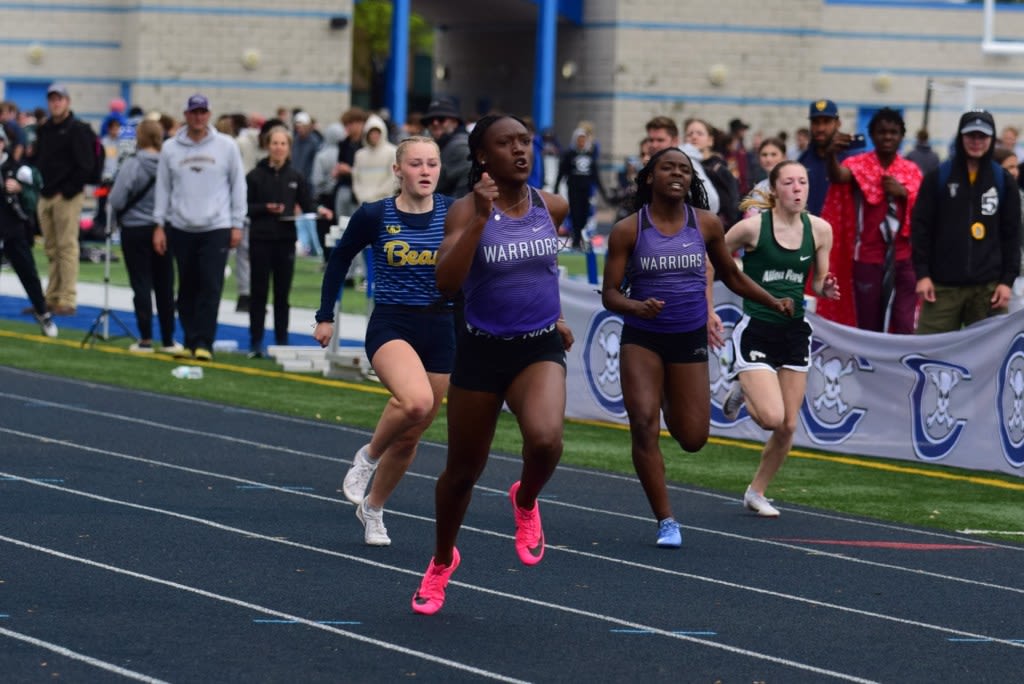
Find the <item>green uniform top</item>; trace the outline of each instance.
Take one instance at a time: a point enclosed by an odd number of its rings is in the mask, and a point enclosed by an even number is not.
[[[776,298],[790,297],[794,304],[793,316],[790,318],[763,305],[747,299],[743,305],[744,312],[752,318],[770,322],[783,323],[804,318],[804,290],[806,281],[812,265],[815,249],[810,217],[806,212],[801,213],[803,228],[803,238],[799,249],[788,249],[781,246],[775,238],[771,210],[761,213],[760,235],[755,249],[746,252],[743,258],[743,269],[748,276]]]

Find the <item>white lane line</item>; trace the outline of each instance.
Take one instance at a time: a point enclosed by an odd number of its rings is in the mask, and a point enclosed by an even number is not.
[[[84,408],[74,405],[38,399],[29,396],[0,392],[0,397],[24,401],[34,401],[53,407],[106,419],[140,424],[150,427],[255,447],[265,451],[278,452],[340,464],[350,464],[352,459],[327,456],[310,452],[256,442],[227,435],[202,431]],[[47,377],[73,384],[100,388],[121,394],[134,393],[177,403],[201,404],[220,409],[228,409],[261,417],[315,428],[368,435],[370,431],[306,419],[243,408],[228,407],[210,402],[89,383],[72,379]],[[832,513],[800,509],[786,509],[788,513],[841,521],[845,523],[917,535],[963,541],[963,538],[941,531],[906,527],[890,523],[848,517]],[[619,480],[635,486],[635,476],[564,465],[559,465],[559,471],[604,479]],[[739,499],[736,495],[726,495],[669,484],[668,489],[696,496],[707,497],[738,503]],[[984,540],[979,542],[996,548],[1024,553],[1024,547]],[[521,463],[518,458],[491,453],[489,459],[512,463]],[[422,441],[421,445],[446,450],[446,444]],[[437,479],[431,476],[409,471],[407,476],[430,480]],[[704,532],[715,533],[714,531],[692,528]],[[747,538],[751,541],[762,541],[752,538]],[[19,371],[22,375],[31,373]]]
[[[36,646],[57,654],[121,676],[133,680],[150,684],[168,684],[165,680],[157,679],[81,653],[69,649],[54,643],[41,640],[25,634],[0,627],[0,635]]]
[[[77,556],[0,534],[0,541],[70,561],[197,595],[312,627],[449,667],[500,681],[513,682],[521,681],[464,664],[352,632],[231,597]],[[537,606],[588,618],[611,622],[622,627],[654,633],[674,639],[698,644],[740,655],[846,681],[870,684],[871,680],[775,656],[679,633],[574,608],[478,587],[471,587],[496,596],[514,599]],[[421,573],[376,563],[370,564],[417,576]],[[470,587],[457,582],[450,583]]]
[[[866,559],[775,540],[759,538],[691,525],[683,524],[684,529],[751,543],[761,544],[845,562],[936,579],[1003,591],[1024,594],[1024,588],[1014,587]],[[60,445],[70,448],[178,471],[232,482],[291,495],[299,496],[349,506],[346,500],[309,492],[299,491],[290,486],[280,486],[218,473],[83,445],[42,435],[24,432],[7,428],[0,428],[0,432]],[[546,503],[551,506],[559,506],[592,514],[648,522],[650,518],[560,501],[553,500]],[[393,509],[388,509],[389,515],[433,523],[433,518],[406,513]],[[463,525],[463,529],[504,538],[512,538],[508,535]],[[506,495],[504,491],[477,485],[475,491]],[[568,552],[575,552],[552,544],[550,548]],[[25,479],[11,475],[18,480]]]
[[[1024,535],[1024,531],[1018,530],[991,530],[969,529],[958,530],[959,533],[969,535],[997,535],[1020,536]]]
[[[745,591],[777,599],[792,601],[813,607],[834,610],[839,612],[962,637],[983,639],[1017,648],[1024,648],[1023,644],[986,635],[822,601],[720,579],[562,547],[553,546],[549,548],[584,558],[611,563],[622,566],[720,586],[733,590]],[[253,539],[274,543],[416,577],[421,577],[422,571],[407,569],[312,545],[274,537],[173,511],[130,502],[10,475],[29,484],[89,499],[170,517]],[[591,612],[520,596],[485,587],[452,580],[450,584],[508,599],[542,606],[638,629],[650,629],[659,634],[672,634],[672,632],[621,620],[613,616]],[[465,525],[462,529],[496,537],[511,539],[511,536]],[[716,642],[707,642],[706,645],[719,646]]]
[[[256,612],[328,632],[378,647],[493,680],[514,683],[519,683],[523,681],[518,679],[412,649],[338,628],[329,624],[292,615],[285,612],[191,586],[80,557],[11,537],[0,535],[0,541],[16,546],[80,564],[196,595]]]

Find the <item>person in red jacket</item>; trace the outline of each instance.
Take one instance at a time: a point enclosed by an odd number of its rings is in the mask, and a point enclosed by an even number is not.
[[[870,120],[867,130],[875,149],[839,161],[837,153],[849,148],[853,136],[837,131],[827,151],[828,172],[831,182],[821,216],[833,226],[835,232],[830,261],[840,289],[854,295],[838,300],[819,300],[816,313],[824,318],[870,331],[910,334],[914,332],[917,297],[915,290],[916,279],[911,258],[910,219],[922,179],[919,167],[899,154],[906,131],[903,117],[894,109],[882,108]]]

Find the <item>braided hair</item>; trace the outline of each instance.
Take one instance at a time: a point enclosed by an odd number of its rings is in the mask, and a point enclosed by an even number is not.
[[[648,182],[652,176],[657,163],[663,155],[673,150],[686,156],[690,163],[692,171],[690,186],[687,191],[686,202],[696,208],[709,210],[710,206],[707,194],[702,181],[694,169],[695,163],[686,153],[676,147],[669,147],[658,151],[653,155],[648,162],[638,173],[636,177],[637,191],[634,200],[633,211],[638,211],[644,206],[650,204],[653,198],[652,185]]]
[[[469,174],[469,188],[472,189],[482,176],[485,167],[478,161],[478,154],[483,146],[483,140],[487,130],[496,122],[506,118],[510,118],[522,124],[526,129],[530,130],[524,121],[516,116],[504,114],[488,114],[477,121],[469,135],[469,159],[471,163]]]

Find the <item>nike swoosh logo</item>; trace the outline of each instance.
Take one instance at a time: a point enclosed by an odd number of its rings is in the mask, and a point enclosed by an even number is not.
[[[698,244],[695,242],[687,242],[689,243],[684,243],[682,244],[682,248],[687,248],[695,244]]]
[[[543,532],[536,546],[528,548],[528,552],[535,557],[539,556],[543,552],[544,548],[544,537]]]
[[[530,230],[533,232],[537,232],[543,228],[543,226],[536,226],[538,227],[534,227]]]
[[[812,257],[810,256],[803,256],[799,258],[801,262],[808,260]]]

